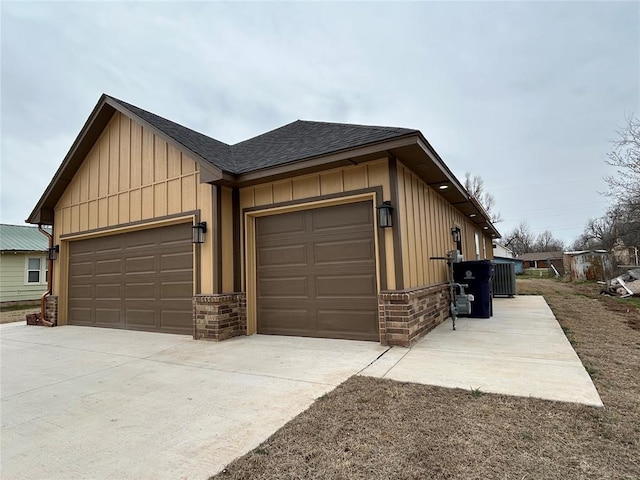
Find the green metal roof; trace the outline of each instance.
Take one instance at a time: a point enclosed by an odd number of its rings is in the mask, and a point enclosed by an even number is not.
[[[0,224],[0,251],[47,251],[48,247],[48,241],[47,237],[38,231],[37,227],[30,226],[16,225]],[[50,229],[44,229],[50,232]]]

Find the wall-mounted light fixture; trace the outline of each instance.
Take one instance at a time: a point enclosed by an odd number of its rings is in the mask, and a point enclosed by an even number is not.
[[[390,201],[384,201],[379,205],[377,206],[378,218],[378,226],[381,228],[385,228],[392,227],[392,216],[393,208]]]
[[[460,253],[462,253],[462,238],[461,229],[457,226],[451,228],[451,231],[452,239],[456,245],[456,250]]]
[[[460,228],[456,226],[451,228],[451,233],[453,241],[457,244],[457,243],[461,241],[461,232]]]
[[[205,242],[205,236],[207,229],[206,222],[199,222],[192,226],[192,242],[196,244],[201,244]]]
[[[48,247],[47,260],[51,261],[56,260],[57,260],[59,252],[59,245],[56,245],[49,248]]]

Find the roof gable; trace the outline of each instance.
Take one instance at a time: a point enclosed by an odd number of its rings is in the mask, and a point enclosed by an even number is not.
[[[112,97],[107,97],[124,108],[153,127],[200,157],[219,167],[223,170],[230,170],[233,166],[233,158],[230,146],[224,143],[152,113],[135,106]]]

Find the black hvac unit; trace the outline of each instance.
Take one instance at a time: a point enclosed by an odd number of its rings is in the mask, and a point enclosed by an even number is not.
[[[517,294],[516,287],[515,263],[494,263],[494,275],[492,279],[494,297],[497,296],[505,296],[512,297]]]

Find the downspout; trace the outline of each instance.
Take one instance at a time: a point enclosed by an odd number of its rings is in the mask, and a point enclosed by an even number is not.
[[[42,325],[51,327],[55,326],[54,323],[47,321],[45,315],[46,310],[45,305],[46,297],[52,294],[52,289],[53,262],[53,260],[48,260],[47,290],[41,297],[41,319]],[[46,231],[42,228],[42,224],[38,224],[38,231],[44,235],[48,238],[48,247],[50,250],[53,246],[53,236]]]

